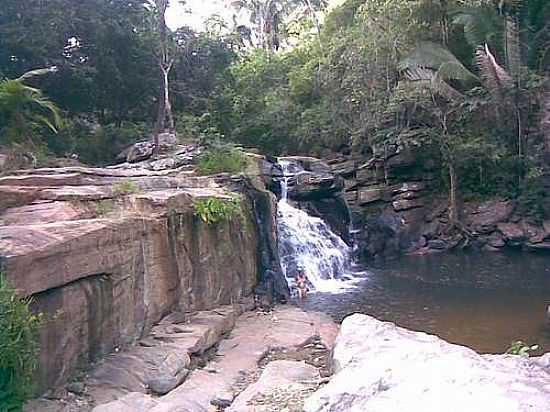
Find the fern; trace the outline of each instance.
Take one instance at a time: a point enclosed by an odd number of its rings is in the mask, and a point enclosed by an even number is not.
[[[228,200],[212,197],[196,200],[194,204],[195,210],[195,214],[205,223],[209,225],[216,224],[221,222],[230,220],[241,212],[240,202],[236,199],[226,199]]]
[[[466,41],[474,48],[486,43],[493,45],[502,44],[502,34],[504,30],[502,18],[499,16],[494,7],[485,5],[480,7],[464,7],[453,10],[450,14],[453,24],[463,26],[464,34]]]

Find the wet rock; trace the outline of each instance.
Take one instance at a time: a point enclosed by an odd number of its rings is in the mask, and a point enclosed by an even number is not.
[[[550,242],[541,242],[543,243],[531,244],[527,244],[525,245],[526,249],[530,251],[541,252],[550,252]]]
[[[319,174],[307,171],[303,171],[296,174],[292,184],[289,188],[288,194],[291,199],[301,200],[316,199],[327,197],[332,197],[337,192],[341,191],[344,187],[342,178],[341,177],[328,174]]]
[[[424,202],[420,199],[416,199],[408,200],[404,199],[402,200],[396,200],[392,202],[393,207],[395,211],[403,211],[415,208],[419,208],[424,206]]]
[[[487,244],[492,247],[495,248],[500,248],[504,246],[505,246],[505,242],[503,238],[503,235],[499,232],[493,232],[487,239]]]
[[[445,241],[441,239],[434,239],[428,241],[428,248],[434,250],[444,250],[448,248],[448,243]]]
[[[480,233],[490,233],[495,227],[496,223],[504,222],[508,220],[512,214],[515,206],[513,202],[509,200],[495,200],[477,204],[475,203],[466,207],[464,219],[465,223],[471,227],[476,231]]]
[[[333,369],[335,374],[328,383],[306,400],[304,407],[305,412],[393,412],[401,410],[416,410],[426,412],[439,412],[443,410],[452,410],[458,412],[483,411],[516,412],[548,411],[550,395],[550,371],[541,366],[540,362],[514,355],[480,355],[465,347],[448,343],[435,336],[406,330],[388,322],[382,322],[366,315],[356,314],[348,317],[343,321],[333,354]]]
[[[545,238],[550,237],[550,220],[545,220],[543,223],[543,227]]]
[[[521,225],[525,235],[530,243],[534,244],[535,243],[540,243],[544,241],[545,235],[543,228],[529,223],[524,220]]]
[[[516,223],[498,223],[497,226],[498,230],[502,233],[503,237],[508,241],[515,242],[520,242],[526,239],[526,236],[523,229],[520,224]]]
[[[382,200],[387,201],[389,200],[388,192],[387,188],[383,187],[374,188],[360,189],[357,191],[358,197],[357,199],[359,204],[362,205]]]

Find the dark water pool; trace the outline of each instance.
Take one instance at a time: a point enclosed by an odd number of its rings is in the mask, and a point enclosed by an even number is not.
[[[487,253],[483,254],[443,254],[406,258],[369,265],[355,289],[341,294],[310,294],[302,305],[309,309],[327,312],[340,322],[349,313],[362,312],[407,328],[435,334],[451,342],[468,346],[482,353],[503,353],[514,340],[522,340],[529,344],[540,344],[542,352],[550,352],[550,325],[546,319],[546,308],[550,303],[550,255],[539,255],[522,253],[506,254]]]

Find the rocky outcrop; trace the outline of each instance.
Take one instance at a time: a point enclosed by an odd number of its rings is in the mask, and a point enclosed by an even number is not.
[[[196,412],[216,410],[214,405],[226,407],[233,403],[230,411],[256,410],[260,411],[265,409],[241,409],[252,399],[256,399],[260,394],[275,390],[284,384],[295,384],[294,389],[301,388],[311,391],[312,386],[317,384],[319,373],[317,368],[299,362],[277,361],[268,364],[260,379],[256,382],[254,376],[258,374],[260,361],[272,350],[290,351],[301,348],[317,338],[324,348],[331,350],[338,328],[336,324],[326,316],[318,313],[307,313],[296,307],[279,306],[271,313],[246,312],[237,319],[230,333],[223,338],[214,334],[209,342],[217,344],[216,356],[203,367],[195,368],[187,377],[184,382],[164,396],[154,397],[145,393],[147,389],[136,387],[126,388],[126,394],[113,401],[104,403],[96,396],[93,397],[99,401],[92,412],[112,412],[127,411],[140,412],[185,411]],[[121,363],[126,362],[133,354],[113,354]],[[180,348],[179,341],[167,344],[183,350],[189,346],[185,344]],[[103,378],[106,383],[113,380],[112,374],[104,374]],[[192,319],[189,328],[197,328],[201,323]],[[174,331],[181,339],[185,339],[183,332]],[[107,389],[104,394],[111,395]],[[188,327],[183,323],[180,328]]]
[[[455,248],[469,248],[478,250],[497,251],[506,246],[531,251],[549,251],[550,238],[544,225],[531,223],[519,213],[514,201],[505,198],[465,203],[461,211],[461,224],[459,228],[451,227],[448,220],[447,201],[444,193],[438,193],[434,184],[435,160],[428,150],[420,150],[415,147],[391,145],[376,151],[368,161],[358,154],[328,156],[327,162],[332,172],[344,178],[344,189],[343,196],[352,210],[354,226],[357,232],[355,239],[360,257],[366,259],[391,256],[407,253],[421,254],[444,251]]]
[[[306,401],[304,411],[309,412],[337,411],[356,412],[393,412],[401,410],[426,412],[447,410],[457,412],[485,411],[514,412],[544,412],[550,409],[550,369],[546,359],[530,359],[515,355],[480,355],[465,347],[448,343],[434,336],[401,328],[391,323],[379,321],[367,315],[355,314],[344,319],[333,353],[333,365],[334,375],[329,382]]]
[[[237,303],[241,298],[252,294],[258,278],[258,238],[251,200],[235,189],[243,184],[225,177],[202,177],[194,175],[187,166],[159,171],[129,166],[102,169],[77,167],[20,171],[0,179],[0,264],[8,282],[24,296],[33,296],[33,309],[45,314],[40,336],[40,366],[36,381],[39,390],[61,385],[77,371],[117,348],[125,347],[146,335],[163,316],[174,310],[186,311],[205,310],[225,304]],[[195,201],[211,197],[222,200],[239,199],[240,213],[228,221],[208,225],[195,214]]]

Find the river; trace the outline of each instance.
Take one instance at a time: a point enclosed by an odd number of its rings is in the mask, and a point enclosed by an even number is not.
[[[306,301],[299,303],[308,309],[326,312],[340,322],[349,313],[359,312],[371,315],[379,319],[393,322],[409,329],[435,334],[450,342],[468,346],[481,353],[504,353],[514,340],[521,340],[529,344],[539,344],[541,349],[537,353],[550,352],[550,326],[546,318],[546,309],[550,302],[550,256],[525,253],[455,253],[408,257],[370,264],[360,276],[361,280],[352,289],[342,293],[315,293],[308,295]]]

